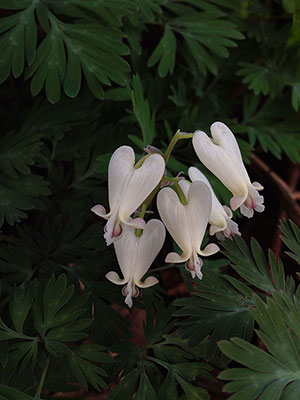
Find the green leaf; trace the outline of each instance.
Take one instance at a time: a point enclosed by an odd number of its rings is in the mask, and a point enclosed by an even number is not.
[[[25,57],[29,65],[34,61],[37,41],[37,30],[34,13],[36,7],[35,2],[18,7],[23,10],[9,16],[0,19],[0,31],[3,35],[0,35],[0,48],[2,56],[0,62],[0,68],[1,74],[0,79],[0,83],[4,82],[8,77],[11,70],[15,78],[19,77],[23,72],[25,64]],[[15,8],[11,4],[12,9]]]
[[[270,95],[273,99],[281,88],[280,82],[277,78],[276,74],[266,67],[259,65],[245,63],[241,63],[242,68],[237,72],[237,76],[242,76],[243,78],[242,82],[248,85],[249,89],[253,90],[255,96],[261,93],[264,95]]]
[[[165,399],[169,397],[170,399],[177,400],[178,398],[174,369],[171,366],[168,370],[168,371],[167,375],[164,381],[159,390],[158,395],[159,399],[165,400]]]
[[[40,153],[42,145],[40,139],[43,135],[38,132],[33,132],[29,128],[27,132],[22,131],[18,132],[9,132],[6,134],[1,136],[0,141],[0,166],[1,170],[11,177],[14,178],[18,178],[20,174],[28,174],[31,172],[29,166],[34,164],[34,160]]]
[[[26,394],[25,393],[10,387],[2,385],[0,385],[0,395],[7,400],[33,400],[33,397],[30,396]]]
[[[232,267],[237,273],[249,283],[266,292],[272,293],[274,289],[274,284],[272,281],[269,271],[269,266],[260,246],[254,238],[251,239],[252,254],[249,250],[244,240],[240,237],[236,236],[234,240],[235,241],[227,240],[223,242],[223,247],[227,250],[224,254],[233,262]]]
[[[207,69],[215,75],[217,72],[217,67],[213,57],[216,55],[220,57],[228,57],[229,53],[227,47],[235,47],[236,43],[231,39],[242,39],[245,37],[237,30],[235,25],[227,20],[223,20],[224,13],[217,8],[205,2],[196,2],[188,1],[184,5],[178,2],[167,3],[165,6],[174,15],[175,13],[177,17],[171,18],[167,21],[168,25],[177,36],[182,37],[184,48],[183,53],[185,58],[190,61],[192,59],[197,67],[199,72],[205,75]],[[178,44],[176,48],[181,48]],[[177,45],[179,41],[177,38]]]
[[[232,399],[243,398],[247,392],[247,400],[253,400],[259,397],[263,399],[273,398],[278,400],[283,398],[289,399],[295,388],[299,387],[300,381],[298,373],[300,364],[299,327],[299,301],[295,298],[292,300],[288,295],[281,291],[274,291],[274,298],[268,298],[266,305],[258,296],[255,296],[256,305],[256,309],[253,310],[253,314],[259,326],[257,333],[260,338],[264,343],[269,353],[239,338],[234,338],[230,341],[223,341],[219,343],[221,350],[229,357],[248,368],[233,368],[222,372],[219,376],[222,379],[233,381],[227,384],[224,389],[229,392],[234,392],[235,394]],[[290,384],[294,385],[289,389]]]
[[[135,398],[137,400],[158,400],[158,398],[154,389],[152,386],[148,377],[143,368],[141,375],[140,382]]]
[[[151,115],[150,107],[148,101],[144,99],[142,86],[140,78],[137,74],[133,78],[133,88],[132,97],[133,111],[138,123],[139,123],[142,132],[143,138],[143,147],[146,147],[147,145],[151,145],[154,138],[156,134],[155,129],[155,118],[154,114]]]
[[[31,91],[34,96],[38,94],[44,85],[48,100],[52,103],[56,102],[60,99],[61,85],[63,83],[65,94],[73,98],[77,95],[80,89],[83,72],[91,91],[99,98],[103,97],[103,92],[102,85],[110,85],[112,81],[124,86],[129,67],[127,63],[121,56],[128,53],[127,47],[121,42],[124,35],[120,30],[111,28],[109,29],[99,24],[71,24],[65,23],[49,15],[51,27],[47,35],[38,48],[35,61],[28,69],[26,73],[26,78],[33,77],[31,84]]]
[[[78,381],[84,388],[87,392],[88,388],[87,385],[88,381],[98,392],[102,389],[106,389],[107,385],[101,377],[106,375],[105,371],[93,364],[83,359],[78,356],[73,352],[68,357],[68,362],[71,370],[74,375]]]
[[[17,179],[13,179],[8,177],[3,174],[0,174],[0,226],[2,226],[5,220],[8,224],[12,225],[16,222],[19,222],[23,218],[27,217],[26,211],[33,209],[39,209],[43,207],[43,204],[39,196],[46,196],[50,194],[48,183],[44,180],[42,176],[36,175],[34,174],[21,176]]]
[[[292,87],[292,105],[295,111],[297,112],[299,108],[300,94],[300,84],[293,84]]]
[[[23,326],[28,314],[32,304],[32,295],[31,290],[20,287],[14,288],[11,294],[10,299],[9,306],[10,314],[13,324],[15,328],[18,333],[23,333]]]
[[[163,36],[161,40],[153,52],[148,61],[147,66],[151,67],[159,62],[158,69],[158,73],[161,78],[165,77],[169,71],[172,75],[174,68],[175,64],[176,48],[176,39],[174,34],[168,25],[165,25],[165,31]]]
[[[125,400],[129,399],[128,400],[132,399],[132,397],[136,389],[136,384],[140,375],[138,369],[135,368],[120,381],[117,385],[109,394],[107,400],[117,400],[121,398]]]
[[[250,341],[253,329],[253,318],[249,310],[249,306],[254,304],[251,298],[252,290],[240,281],[229,276],[223,276],[209,269],[204,267],[204,276],[203,281],[196,282],[196,291],[192,293],[193,297],[187,298],[177,299],[174,304],[180,307],[176,312],[175,316],[185,318],[180,321],[180,326],[178,330],[182,337],[188,339],[191,346],[194,346],[200,342],[209,334],[209,343],[206,352],[206,358],[211,359],[215,354],[217,348],[216,344],[219,340],[238,335]]]
[[[187,399],[204,400],[209,400],[210,398],[209,394],[206,391],[206,390],[198,386],[195,386],[190,384],[180,377],[178,375],[176,378],[184,391],[186,395]]]
[[[282,231],[283,235],[280,236],[282,240],[285,244],[291,251],[287,252],[286,253],[295,260],[300,266],[300,229],[292,220],[284,219],[282,221],[281,219],[280,230]]]

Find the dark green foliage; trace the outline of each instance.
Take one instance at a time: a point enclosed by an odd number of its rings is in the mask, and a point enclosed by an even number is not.
[[[1,320],[0,327],[0,341],[9,341],[5,356],[3,346],[2,351],[2,383],[16,383],[17,387],[23,386],[17,379],[16,372],[22,375],[27,368],[33,368],[34,373],[38,374],[39,367],[48,369],[50,358],[57,359],[63,362],[67,362],[74,377],[65,378],[65,382],[79,382],[87,389],[88,382],[98,390],[107,387],[101,376],[106,376],[106,372],[94,363],[111,363],[113,359],[104,351],[105,347],[94,344],[83,344],[70,347],[69,342],[76,343],[87,336],[87,331],[93,320],[84,306],[89,296],[88,292],[80,296],[74,295],[74,286],[67,286],[66,276],[62,274],[56,279],[53,274],[43,289],[39,282],[34,281],[26,287],[19,287],[12,290],[9,301],[9,315],[11,322],[11,327]],[[48,370],[51,377],[51,370],[56,364],[52,364]]]
[[[182,325],[178,331],[183,337],[188,339],[191,346],[194,346],[203,340],[209,335],[209,342],[206,351],[205,357],[209,360],[214,358],[216,351],[216,344],[220,339],[229,338],[233,336],[239,336],[251,341],[253,329],[253,318],[250,313],[249,306],[253,304],[252,297],[253,291],[246,285],[235,278],[225,275],[221,275],[208,269],[204,269],[204,276],[203,281],[198,282],[192,297],[176,300],[175,304],[181,307],[174,314],[180,317],[186,317],[181,322]]]
[[[148,144],[165,151],[177,129],[190,133],[198,129],[208,132],[212,122],[219,120],[227,124],[235,133],[251,178],[255,177],[251,153],[267,159],[281,174],[284,161],[300,163],[299,109],[300,101],[300,7],[298,1],[174,0],[0,0],[0,262],[1,284],[0,307],[0,400],[37,400],[53,397],[53,392],[99,391],[108,389],[108,400],[173,400],[213,399],[214,378],[224,367],[229,368],[219,376],[230,381],[225,388],[234,395],[232,399],[286,400],[300,398],[299,369],[299,293],[297,275],[270,250],[268,256],[254,238],[249,245],[240,237],[223,242],[224,256],[205,260],[203,281],[192,280],[187,274],[181,274],[191,295],[174,298],[163,291],[164,284],[142,290],[141,297],[134,300],[133,316],[139,311],[145,315],[143,332],[132,332],[132,321],[119,287],[108,281],[104,275],[118,267],[113,247],[106,247],[103,237],[104,222],[89,211],[92,206],[102,203],[108,211],[107,170],[111,154],[119,145],[133,146],[138,160]],[[223,205],[229,203],[230,193],[197,159],[189,139],[176,144],[165,173],[174,176],[194,165],[206,173]],[[282,240],[289,249],[288,254],[300,264],[300,230],[291,220],[281,222]],[[171,244],[167,242],[154,267],[165,267],[164,258]],[[265,197],[277,201],[272,191]],[[259,230],[260,226],[250,223],[247,227]],[[153,204],[154,218],[159,217]]]
[[[259,326],[257,334],[266,346],[269,353],[238,338],[234,338],[229,342],[224,341],[220,342],[220,349],[228,356],[248,368],[235,368],[224,371],[220,374],[219,378],[234,381],[225,385],[225,390],[229,392],[236,392],[230,399],[239,399],[246,398],[250,400],[255,399],[260,395],[266,399],[293,399],[299,392],[300,381],[298,376],[299,364],[299,301],[296,297],[292,300],[283,292],[275,291],[272,299],[268,299],[267,304],[260,300],[258,296],[255,297],[256,308],[252,313]]]
[[[289,251],[286,253],[299,263],[297,264],[300,264],[300,230],[299,228],[293,221],[289,220],[282,220],[281,223],[280,228],[283,234],[281,237],[282,240],[291,251]]]
[[[126,400],[132,399],[134,392],[139,400],[145,399],[154,400],[164,399],[168,396],[172,396],[172,399],[179,399],[179,394],[182,389],[188,398],[193,398],[201,400],[209,399],[207,392],[201,387],[193,385],[193,381],[200,375],[206,376],[210,379],[214,378],[208,373],[212,368],[207,364],[198,360],[203,356],[203,350],[207,344],[196,346],[189,348],[186,342],[180,338],[177,334],[169,334],[170,330],[173,329],[176,321],[171,319],[174,308],[170,306],[166,308],[161,299],[153,302],[149,302],[145,298],[149,310],[144,328],[144,334],[147,341],[145,348],[138,348],[134,344],[121,344],[114,346],[112,350],[118,353],[115,366],[113,366],[114,375],[122,372],[122,379],[112,391],[108,397],[109,400],[117,399],[120,396]]]

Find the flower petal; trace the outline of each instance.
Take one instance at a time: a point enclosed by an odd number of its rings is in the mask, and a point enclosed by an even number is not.
[[[109,271],[105,276],[108,280],[115,284],[120,285],[122,285],[128,282],[124,279],[121,279],[118,274],[114,271]]]
[[[194,133],[193,141],[193,145],[196,153],[203,164],[232,192],[235,197],[240,199],[240,203],[235,207],[237,208],[246,200],[248,193],[248,188],[246,183],[241,174],[240,169],[236,164],[236,158],[227,153],[227,145],[226,150],[220,145],[216,144],[203,132],[198,131]]]
[[[113,211],[117,208],[122,200],[123,193],[128,184],[130,178],[134,171],[135,156],[134,152],[132,148],[128,146],[121,146],[114,152],[111,158],[109,163],[108,174],[108,187],[110,211],[114,210]]]
[[[113,243],[120,268],[124,277],[124,282],[128,282],[132,279],[137,260],[136,255],[138,251],[138,242],[139,238],[135,235],[135,228],[123,224],[123,229],[121,237]]]
[[[232,132],[224,123],[220,122],[216,122],[211,125],[210,129],[214,142],[215,143],[223,148],[232,160],[234,160],[235,164],[244,180],[250,184],[250,180],[242,159],[241,153],[236,139]]]
[[[204,174],[198,169],[194,167],[190,167],[188,171],[189,176],[193,183],[194,182],[199,181],[205,183],[209,187],[212,199],[212,206],[210,215],[209,219],[209,223],[214,226],[214,229],[210,229],[210,232],[214,231],[214,233],[209,233],[212,235],[218,231],[224,230],[226,227],[226,213],[223,207],[216,196],[208,180]]]
[[[124,221],[128,220],[130,216],[142,203],[158,184],[163,176],[165,168],[165,163],[163,157],[158,154],[153,154],[146,158],[141,167],[134,170],[129,180],[127,181],[126,186],[120,206],[119,213],[120,220]]]
[[[160,190],[157,197],[157,207],[161,218],[169,232],[177,244],[183,252],[182,256],[177,256],[186,260],[192,255],[192,245],[190,237],[189,228],[189,221],[185,207],[180,201],[178,195],[172,188],[168,187]],[[176,262],[176,261],[168,261],[166,262]],[[170,254],[176,254],[175,252]],[[177,261],[178,263],[183,261]]]
[[[188,260],[190,256],[189,255],[183,256],[184,255],[180,256],[178,253],[172,252],[168,254],[165,259],[165,262],[170,263],[182,263]]]
[[[133,277],[136,285],[142,287],[147,287],[143,286],[146,282],[142,283],[141,280],[150,267],[156,257],[161,249],[165,240],[166,231],[164,226],[161,221],[156,219],[151,219],[146,225],[141,236],[137,239],[139,240],[138,247],[138,252],[136,255],[137,259]]]
[[[216,253],[220,250],[219,246],[213,243],[209,243],[204,249],[204,250],[197,252],[201,255],[204,256],[208,256],[212,255]]]
[[[159,281],[156,277],[152,276],[150,276],[146,278],[144,282],[140,281],[136,282],[136,285],[141,288],[147,288],[152,286],[158,283],[159,283]]]
[[[128,221],[121,221],[128,226],[130,226],[136,229],[145,229],[146,225],[146,223],[144,219],[140,218],[133,218],[135,219],[130,219],[128,223]]]
[[[100,205],[96,205],[91,208],[91,210],[92,212],[96,214],[96,215],[106,219],[110,216],[111,213],[106,213],[106,208],[105,210],[104,206]]]
[[[187,209],[189,224],[189,231],[193,249],[195,249],[197,253],[202,254],[200,249],[202,242],[207,226],[209,218],[211,211],[212,203],[210,189],[205,183],[201,182],[194,182],[191,186],[188,196],[188,203],[186,207]]]

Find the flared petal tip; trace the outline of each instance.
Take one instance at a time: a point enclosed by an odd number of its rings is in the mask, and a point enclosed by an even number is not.
[[[103,218],[107,215],[106,210],[102,205],[96,205],[91,208],[91,210],[92,212],[99,216]]]
[[[146,278],[144,282],[140,281],[136,283],[137,286],[141,288],[148,288],[155,285],[159,283],[159,281],[156,277],[152,276],[150,276]]]
[[[124,279],[121,279],[118,274],[114,271],[110,271],[105,275],[106,279],[107,279],[111,282],[118,285],[121,285],[125,283]]]
[[[182,263],[186,261],[188,259],[184,257],[183,257],[178,254],[174,252],[171,252],[166,256],[165,261],[167,263]]]

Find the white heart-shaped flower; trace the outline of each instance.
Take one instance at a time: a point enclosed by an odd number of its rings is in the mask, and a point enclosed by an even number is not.
[[[91,210],[99,216],[108,220],[105,229],[105,238],[108,245],[114,242],[115,238],[119,236],[122,230],[121,224],[129,225],[137,229],[144,229],[145,225],[145,221],[139,218],[129,221],[131,215],[143,202],[158,184],[163,176],[165,168],[165,163],[163,157],[158,154],[150,154],[139,168],[135,168],[135,155],[133,149],[128,146],[120,146],[113,154],[109,162],[108,175],[108,190],[110,211],[108,214],[102,205],[95,205]]]
[[[132,297],[136,297],[140,291],[135,287],[146,288],[155,285],[159,281],[153,276],[147,277],[144,282],[140,281],[148,270],[161,249],[165,239],[165,228],[162,222],[153,218],[146,225],[140,237],[137,237],[135,230],[132,226],[125,225],[120,239],[114,242],[114,246],[116,253],[119,265],[123,275],[122,280],[117,273],[112,271],[106,274],[106,278],[118,285],[126,285],[123,289],[122,293],[126,296],[125,303],[132,308]]]
[[[257,182],[251,183],[249,176],[243,163],[239,147],[234,135],[226,125],[220,122],[216,122],[211,125],[211,129],[212,138],[208,137],[205,132],[196,131],[193,138],[193,146],[201,162],[232,192],[233,196],[230,201],[231,208],[235,210],[240,207],[241,213],[249,218],[253,216],[255,210],[261,213],[265,208],[263,204],[264,198],[257,193],[264,188]]]
[[[186,267],[191,273],[193,278],[197,275],[198,279],[202,279],[202,274],[201,269],[203,262],[197,255],[208,256],[217,252],[220,248],[215,244],[209,244],[201,251],[201,246],[208,222],[211,210],[212,203],[210,190],[203,182],[196,182],[191,184],[187,194],[187,204],[183,205],[175,191],[171,187],[164,188],[159,192],[157,200],[157,205],[161,218],[169,232],[182,251],[181,255],[174,252],[168,254],[165,261],[171,263],[179,263],[186,262]]]

